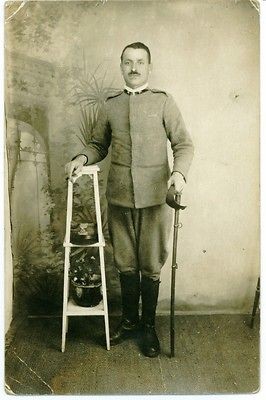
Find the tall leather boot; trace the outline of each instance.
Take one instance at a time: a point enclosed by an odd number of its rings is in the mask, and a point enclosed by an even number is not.
[[[111,346],[118,344],[137,333],[139,328],[139,309],[140,287],[140,279],[139,272],[135,273],[120,273],[121,294],[122,310],[122,318],[120,323],[117,328],[114,332],[110,337],[110,342]]]
[[[159,286],[160,280],[154,281],[150,278],[143,276],[141,282],[142,309],[142,317],[143,333],[142,350],[144,355],[148,357],[157,357],[160,352],[160,344],[155,329],[155,319],[159,290]]]

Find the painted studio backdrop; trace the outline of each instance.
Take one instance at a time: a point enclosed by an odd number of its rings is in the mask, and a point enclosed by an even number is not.
[[[11,316],[13,290],[14,296],[14,311],[23,310],[30,314],[47,314],[60,311],[62,305],[63,263],[63,244],[66,209],[66,184],[63,167],[82,147],[89,139],[100,105],[108,95],[123,85],[119,65],[121,51],[129,42],[142,41],[150,47],[153,63],[150,86],[168,91],[174,96],[195,145],[195,156],[183,198],[187,208],[181,215],[183,227],[180,232],[178,251],[179,268],[177,272],[176,307],[178,312],[192,313],[250,312],[259,271],[259,13],[249,0],[177,0],[173,1],[106,1],[25,2],[7,2],[5,6],[6,125],[6,216],[6,297],[7,319]],[[115,304],[119,296],[119,287],[107,230],[105,226],[107,240],[106,257],[109,304]],[[171,252],[162,273],[159,312],[169,312]],[[79,188],[79,212],[92,220],[89,189]],[[101,163],[101,196],[104,222],[106,220],[106,207],[104,193],[108,164],[107,160]],[[171,251],[172,237],[168,245]]]

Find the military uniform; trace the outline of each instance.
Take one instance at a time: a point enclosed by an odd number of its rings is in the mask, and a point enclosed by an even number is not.
[[[178,171],[185,179],[193,156],[193,146],[180,112],[171,96],[164,91],[145,89],[138,94],[122,91],[115,96],[108,98],[99,113],[98,119],[91,142],[81,151],[88,159],[89,164],[96,163],[106,157],[109,147],[111,147],[111,163],[107,185],[107,198],[109,206],[108,218],[110,235],[113,246],[115,263],[120,272],[122,315],[121,322],[110,338],[111,345],[115,345],[139,331],[139,300],[141,294],[142,302],[142,319],[141,328],[143,335],[142,351],[146,357],[157,357],[160,351],[160,345],[155,329],[155,319],[160,280],[160,271],[166,260],[169,231],[169,222],[170,208],[165,204],[170,174],[167,153],[167,141],[170,141],[173,153],[173,171]]]
[[[111,145],[111,164],[108,178],[106,194],[109,206],[109,227],[114,249],[114,255],[117,268],[122,272],[127,272],[140,269],[143,274],[157,281],[160,274],[160,270],[166,259],[169,226],[168,221],[169,211],[165,203],[168,182],[170,175],[167,153],[167,141],[170,141],[173,154],[173,171],[178,171],[186,178],[193,156],[193,146],[189,135],[185,127],[181,114],[172,97],[164,91],[150,89],[146,89],[138,94],[131,94],[126,91],[122,91],[116,95],[108,98],[99,113],[97,124],[94,130],[91,143],[83,149],[81,153],[87,156],[91,163],[95,163],[105,158]]]

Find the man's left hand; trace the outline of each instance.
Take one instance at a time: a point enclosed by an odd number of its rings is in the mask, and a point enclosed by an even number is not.
[[[170,179],[170,186],[174,186],[175,192],[177,194],[182,192],[186,184],[184,178],[182,174],[178,172],[173,172]]]

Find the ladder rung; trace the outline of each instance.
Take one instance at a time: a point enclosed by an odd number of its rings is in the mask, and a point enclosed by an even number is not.
[[[68,302],[66,313],[67,316],[84,315],[84,316],[89,315],[105,315],[105,313],[102,300],[97,306],[93,307],[83,307],[76,304],[72,298],[70,298]]]
[[[98,242],[90,244],[78,244],[68,243],[64,242],[63,245],[65,247],[79,247],[83,248],[92,247],[103,247],[105,246],[105,242],[104,241],[102,242]]]

